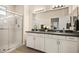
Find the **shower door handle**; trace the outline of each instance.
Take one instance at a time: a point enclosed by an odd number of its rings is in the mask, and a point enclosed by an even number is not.
[[[18,25],[18,29],[20,27],[19,23]]]
[[[15,23],[17,24],[17,18]]]

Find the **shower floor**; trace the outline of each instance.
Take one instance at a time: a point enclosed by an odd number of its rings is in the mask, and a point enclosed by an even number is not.
[[[26,47],[25,45],[22,46],[16,49],[9,53],[44,53],[39,51]]]

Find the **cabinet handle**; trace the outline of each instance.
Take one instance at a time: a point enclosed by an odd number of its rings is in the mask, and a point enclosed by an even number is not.
[[[17,24],[17,18],[15,23]]]
[[[34,40],[36,39],[34,38],[33,38]]]
[[[57,41],[57,44],[60,44],[60,41]]]

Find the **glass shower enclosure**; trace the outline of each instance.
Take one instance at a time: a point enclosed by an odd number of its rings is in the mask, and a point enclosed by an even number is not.
[[[23,16],[22,15],[16,14],[17,13],[11,12],[12,11],[4,10],[4,9],[0,8],[0,52],[8,52],[14,49],[16,49],[18,47],[22,45],[22,33],[23,31],[22,31],[22,20],[23,20]],[[1,13],[1,12],[3,12]],[[2,13],[4,13],[2,14]],[[5,12],[4,12],[5,11]]]

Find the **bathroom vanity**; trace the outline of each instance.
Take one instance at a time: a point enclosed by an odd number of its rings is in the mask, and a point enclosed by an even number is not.
[[[26,31],[27,35],[26,46],[34,49],[49,53],[78,53],[79,51],[79,34],[77,33],[64,33],[54,32],[50,32],[36,31]]]

